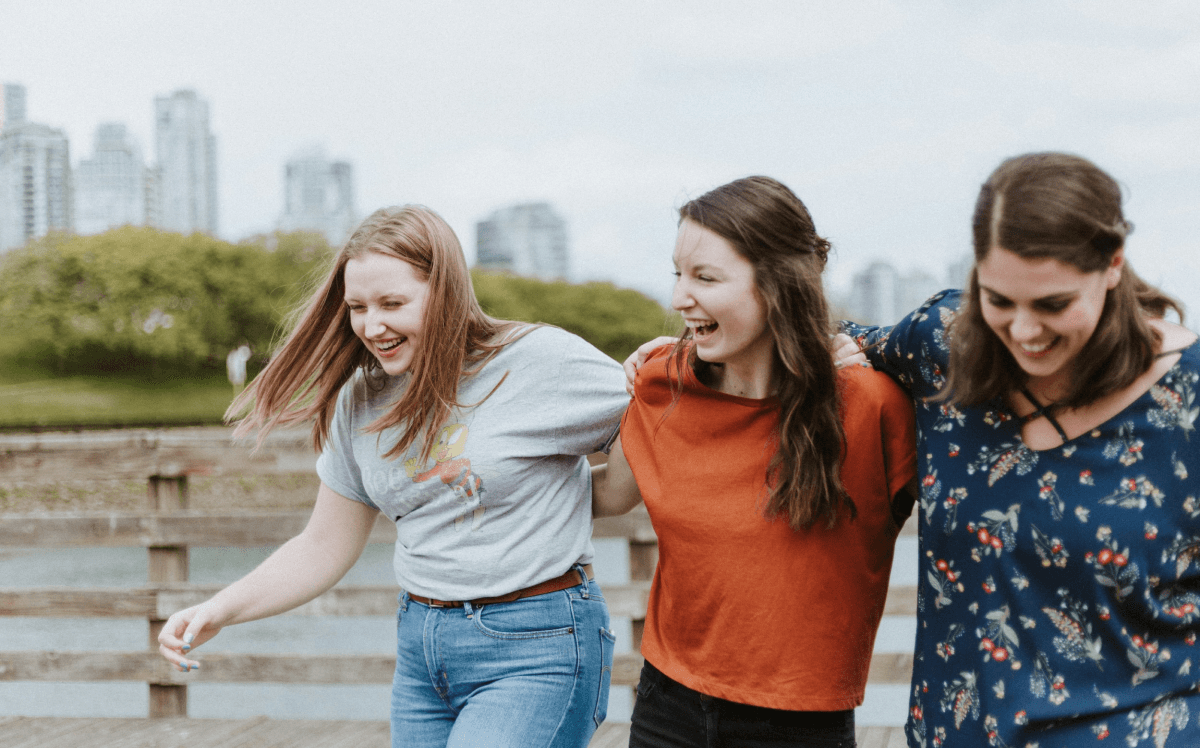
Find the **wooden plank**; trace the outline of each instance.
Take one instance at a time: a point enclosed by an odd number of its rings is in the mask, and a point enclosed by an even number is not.
[[[156,652],[80,652],[0,652],[0,681],[139,681],[168,685],[200,682],[251,682],[349,684],[373,684],[390,683],[394,672],[394,655],[256,655],[209,652],[201,655],[202,669],[186,674],[178,671]]]
[[[310,511],[298,511],[230,513],[226,514],[184,513],[161,516],[135,512],[11,514],[0,516],[0,546],[19,547],[144,547],[167,546],[236,547],[280,545],[300,533],[308,522]],[[395,543],[395,525],[380,514],[369,541],[376,543]]]
[[[318,720],[273,720],[260,717],[243,720],[171,718],[163,719],[71,718],[0,718],[0,730],[5,748],[76,748],[81,745],[105,746],[111,748],[284,748],[318,746],[325,748],[356,748],[360,746],[384,748],[390,744],[390,727],[388,721]]]
[[[180,672],[154,651],[126,652],[89,652],[18,651],[0,653],[0,681],[141,681],[167,685],[200,682],[258,682],[342,684],[386,684],[392,681],[395,660],[393,655],[258,655],[209,652],[200,654],[201,669],[187,674]],[[615,685],[636,685],[642,664],[641,655],[624,654],[615,656],[612,681]]]
[[[225,585],[180,584],[139,588],[81,588],[59,587],[29,588],[0,588],[0,616],[73,617],[132,617],[164,620],[175,611],[205,601]],[[331,616],[392,616],[396,613],[399,588],[393,585],[357,586],[337,586],[317,598],[284,615]],[[605,585],[604,592],[611,615],[638,619],[644,618],[650,586],[644,582],[627,585]]]
[[[80,745],[103,745],[112,748],[273,748],[304,748],[319,746],[323,748],[385,748],[390,744],[389,724],[385,721],[314,720],[279,720],[260,718],[242,720],[179,718],[158,720],[105,718],[0,718],[0,729],[6,748],[76,748]],[[860,726],[855,730],[859,748],[902,748],[906,745],[902,726]],[[630,724],[626,722],[604,722],[594,735],[588,748],[624,748],[628,743]]]
[[[622,516],[599,518],[594,521],[593,537],[618,538],[626,538],[636,542],[649,543],[656,542],[656,537],[647,512],[643,504]]]
[[[889,616],[916,617],[916,604],[917,588],[913,586],[893,585],[889,589],[884,608],[883,615]]]
[[[144,479],[150,476],[211,475],[252,475],[312,472],[316,459],[307,429],[285,429],[270,434],[261,449],[253,453],[253,440],[232,441],[232,429],[224,427],[185,428],[0,434],[0,480],[39,483],[48,483],[72,479],[83,473],[94,479]]]

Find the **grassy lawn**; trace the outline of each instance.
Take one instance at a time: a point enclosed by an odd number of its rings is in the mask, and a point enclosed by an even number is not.
[[[223,375],[205,373],[194,378],[153,379],[131,375],[47,377],[0,368],[0,429],[169,425],[220,424],[223,414],[233,397],[233,388]]]

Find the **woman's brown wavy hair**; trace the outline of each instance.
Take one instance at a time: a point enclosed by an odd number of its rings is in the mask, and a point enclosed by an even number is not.
[[[1088,273],[1106,270],[1133,227],[1123,216],[1121,188],[1113,178],[1085,158],[1063,153],[1048,152],[1020,155],[1004,161],[981,187],[973,215],[973,247],[976,267],[997,246],[1026,259],[1052,258]],[[1151,317],[1163,317],[1169,308],[1183,318],[1181,304],[1137,276],[1126,259],[1117,285],[1108,292],[1098,325],[1075,361],[1070,390],[1053,405],[1066,408],[1083,406],[1127,386],[1152,366],[1160,336],[1146,321]],[[948,400],[965,407],[983,404],[1002,398],[1026,385],[1027,376],[982,317],[977,271],[971,270],[966,297],[951,327],[951,347],[947,385],[937,399]]]
[[[340,389],[360,366],[369,373],[381,371],[377,360],[353,332],[345,300],[344,270],[348,261],[373,251],[408,262],[428,284],[421,340],[407,374],[410,380],[398,402],[367,429],[375,433],[404,424],[403,436],[383,455],[390,458],[402,454],[421,437],[426,460],[437,430],[456,406],[459,380],[475,371],[505,345],[523,334],[521,324],[493,319],[483,312],[475,297],[465,257],[453,230],[437,213],[418,204],[378,209],[361,223],[333,261],[328,273],[307,301],[291,314],[290,332],[269,363],[227,409],[226,420],[237,419],[236,437],[257,429],[259,444],[273,427],[314,419],[313,446],[319,451],[328,438],[331,421]]]
[[[832,528],[843,509],[853,518],[857,509],[840,481],[839,469],[844,456],[845,440],[840,414],[838,378],[831,349],[832,322],[823,291],[821,277],[831,245],[818,235],[806,206],[788,187],[769,177],[751,176],[723,185],[685,204],[679,211],[680,221],[689,220],[724,238],[753,266],[756,286],[765,304],[767,323],[775,341],[772,378],[780,404],[778,446],[768,466],[766,515],[785,518],[793,529],[800,530],[822,520]],[[689,330],[680,340],[672,353],[673,387],[680,387],[687,366],[703,381],[709,381],[712,365],[697,358]]]

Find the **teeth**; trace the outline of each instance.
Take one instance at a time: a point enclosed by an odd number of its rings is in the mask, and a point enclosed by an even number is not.
[[[705,334],[711,332],[716,329],[717,325],[716,323],[710,323],[708,324],[693,324],[692,327],[695,334]]]
[[[392,349],[396,347],[402,343],[406,338],[402,338],[388,343],[376,343],[377,348],[381,351],[387,351]]]
[[[1053,341],[1038,345],[1020,344],[1020,347],[1024,350],[1031,353],[1039,353],[1048,349],[1053,343]]]

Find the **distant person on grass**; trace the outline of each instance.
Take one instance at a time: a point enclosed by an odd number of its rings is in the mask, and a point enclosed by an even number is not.
[[[391,712],[393,746],[428,748],[458,746],[583,748],[606,714],[614,641],[604,598],[592,575],[590,480],[586,455],[604,447],[628,402],[621,366],[581,339],[560,329],[491,319],[478,307],[459,242],[448,225],[435,213],[421,206],[379,209],[355,231],[280,350],[228,411],[230,418],[244,413],[237,435],[312,419],[321,483],[309,525],[253,571],[206,602],[172,614],[159,636],[161,654],[184,671],[200,667],[188,654],[227,626],[279,614],[309,601],[332,587],[358,559],[380,511],[396,524],[395,571],[400,587],[397,658]]]
[[[915,500],[915,464],[912,404],[885,375],[862,367],[836,370],[831,348],[831,322],[820,283],[829,244],[817,234],[807,208],[785,185],[766,177],[750,177],[721,186],[682,206],[674,259],[677,278],[671,302],[689,327],[683,339],[653,352],[636,377],[635,394],[606,467],[598,470],[593,499],[597,516],[625,512],[644,500],[658,537],[660,553],[649,600],[642,651],[644,658],[629,745],[639,748],[664,747],[854,746],[854,707],[862,703],[876,630],[882,615],[896,537]]]

